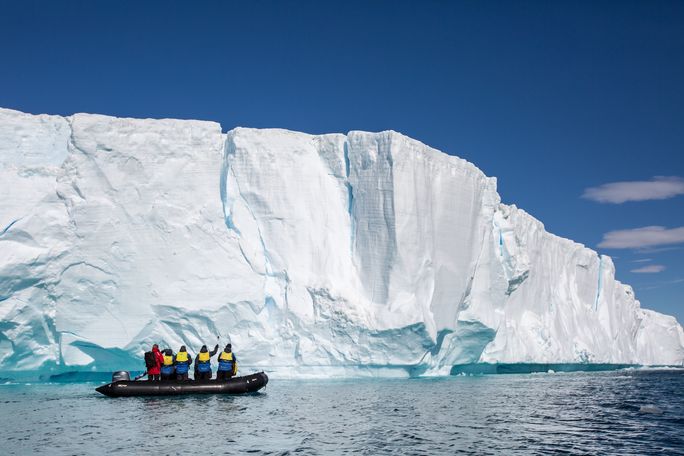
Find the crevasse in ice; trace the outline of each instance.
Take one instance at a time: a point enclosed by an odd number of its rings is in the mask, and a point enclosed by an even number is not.
[[[140,368],[142,351],[155,342],[175,348],[183,344],[192,347],[231,340],[244,365],[283,376],[378,375],[438,375],[448,373],[452,365],[475,362],[620,363],[654,365],[684,364],[684,331],[674,318],[641,308],[631,288],[615,280],[612,260],[579,244],[547,233],[540,222],[519,208],[501,204],[494,180],[467,161],[445,154],[395,132],[312,135],[282,130],[234,129],[223,135],[217,122],[125,119],[83,114],[63,117],[0,111],[0,371]]]

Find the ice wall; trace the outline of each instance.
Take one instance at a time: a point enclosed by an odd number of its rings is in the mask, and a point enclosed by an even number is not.
[[[612,261],[574,242],[548,234],[541,223],[517,207],[501,205],[494,180],[466,161],[442,153],[395,132],[310,135],[282,130],[235,129],[224,135],[216,122],[122,119],[94,115],[36,116],[0,109],[0,341],[0,371],[38,369],[105,369],[139,367],[141,351],[151,343],[193,347],[231,340],[244,365],[284,376],[373,374],[412,375],[448,373],[452,365],[473,362],[583,362],[681,365],[684,361],[684,331],[672,317],[641,309],[630,288],[615,281]]]

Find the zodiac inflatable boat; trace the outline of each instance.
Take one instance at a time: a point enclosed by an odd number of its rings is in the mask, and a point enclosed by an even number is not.
[[[240,377],[232,378],[228,380],[209,380],[199,381],[189,380],[181,382],[173,381],[139,381],[131,380],[127,371],[114,372],[111,383],[98,387],[96,391],[110,397],[153,396],[192,394],[242,394],[255,392],[267,385],[268,379],[267,375],[263,372]]]

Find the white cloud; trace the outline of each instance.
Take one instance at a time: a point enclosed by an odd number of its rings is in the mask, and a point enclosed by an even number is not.
[[[682,248],[683,247],[672,246],[670,247],[652,247],[642,248],[638,249],[638,252],[644,254],[652,254],[665,252],[677,250],[681,250]]]
[[[639,291],[646,290],[650,290],[659,289],[672,285],[677,285],[683,283],[684,283],[684,278],[680,278],[678,279],[673,279],[675,280],[657,282],[657,283],[647,286],[643,287],[639,287]]]
[[[676,228],[670,229],[660,226],[649,226],[635,229],[612,231],[604,234],[603,239],[598,245],[598,247],[619,249],[628,248],[641,248],[684,243],[684,226]]]
[[[634,263],[638,263],[649,262],[653,260],[650,258],[643,258],[645,259],[639,259],[631,261]]]
[[[657,265],[653,264],[655,265],[650,265],[639,268],[630,271],[633,273],[658,273],[663,271],[667,268],[666,267],[662,265]]]
[[[587,188],[582,195],[583,198],[602,203],[608,203],[619,204],[631,201],[662,200],[684,194],[684,179],[680,177],[673,177],[657,176],[648,181],[635,181],[610,183],[595,187]]]

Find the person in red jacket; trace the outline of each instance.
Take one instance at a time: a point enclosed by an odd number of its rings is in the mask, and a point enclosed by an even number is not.
[[[146,356],[146,363],[148,379],[150,381],[161,381],[161,367],[163,363],[163,356],[159,350],[158,345],[154,344],[152,348],[153,362],[148,362],[147,355]]]

